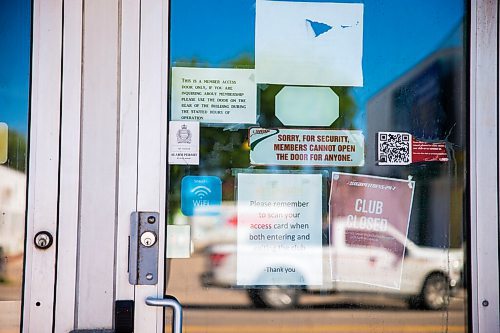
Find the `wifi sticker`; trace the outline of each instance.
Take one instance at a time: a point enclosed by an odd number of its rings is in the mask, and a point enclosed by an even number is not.
[[[219,214],[222,197],[222,182],[218,177],[212,176],[186,176],[182,179],[181,186],[181,210],[184,215],[189,216],[200,216],[215,215]]]

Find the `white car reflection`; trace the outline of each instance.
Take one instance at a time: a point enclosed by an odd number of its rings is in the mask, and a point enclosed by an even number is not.
[[[237,208],[234,202],[230,202],[224,201],[221,206],[199,207],[195,208],[195,215],[186,219],[186,221],[182,221],[179,217],[174,224],[183,224],[188,223],[191,227],[191,238],[193,243],[194,251],[202,251],[211,246],[218,244],[232,243],[236,242]]]
[[[201,277],[204,287],[215,287],[245,289],[254,305],[258,307],[282,308],[291,308],[299,304],[300,293],[358,293],[394,296],[404,298],[410,307],[438,310],[446,308],[460,281],[460,274],[463,267],[463,251],[459,249],[445,249],[421,247],[408,240],[400,233],[390,226],[385,230],[367,230],[346,222],[336,222],[332,230],[333,246],[323,246],[323,285],[309,285],[307,273],[303,273],[304,284],[300,286],[258,286],[259,277],[257,272],[262,272],[267,266],[293,266],[293,257],[284,253],[281,257],[255,252],[256,260],[251,263],[256,266],[255,286],[238,286],[236,282],[237,272],[237,244],[222,244],[209,247],[206,251],[206,270]],[[241,246],[239,251],[246,251]]]

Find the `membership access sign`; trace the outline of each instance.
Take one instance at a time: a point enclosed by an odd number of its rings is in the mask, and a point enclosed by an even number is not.
[[[321,166],[364,166],[364,137],[361,131],[357,130],[331,130],[309,129],[276,129],[250,128],[249,133],[250,157],[251,164],[256,165],[285,165],[294,166],[298,165]]]
[[[322,238],[322,174],[253,174],[239,173],[237,179],[237,222],[237,285],[321,285],[323,281]]]
[[[171,115],[171,120],[188,120],[215,125],[239,123],[244,124],[256,124],[256,94],[257,90],[254,79],[254,69],[195,68],[173,67],[172,72]]]
[[[333,281],[355,282],[398,289],[400,288],[404,254],[414,189],[414,181],[342,173],[332,173],[330,204],[330,226],[331,240],[336,240],[331,248],[331,261],[332,277]]]

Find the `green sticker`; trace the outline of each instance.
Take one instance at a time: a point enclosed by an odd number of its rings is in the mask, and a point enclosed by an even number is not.
[[[8,154],[8,127],[6,123],[1,123],[0,121],[0,164],[3,164],[7,162]]]
[[[327,87],[305,87],[287,86],[282,89],[276,97],[276,102],[275,106],[276,112],[276,116],[285,126],[315,126],[328,127],[339,118],[339,98],[331,88]]]

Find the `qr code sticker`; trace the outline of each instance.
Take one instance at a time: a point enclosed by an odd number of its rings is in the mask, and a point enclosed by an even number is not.
[[[402,132],[378,132],[378,165],[407,165],[411,163],[411,134]]]

